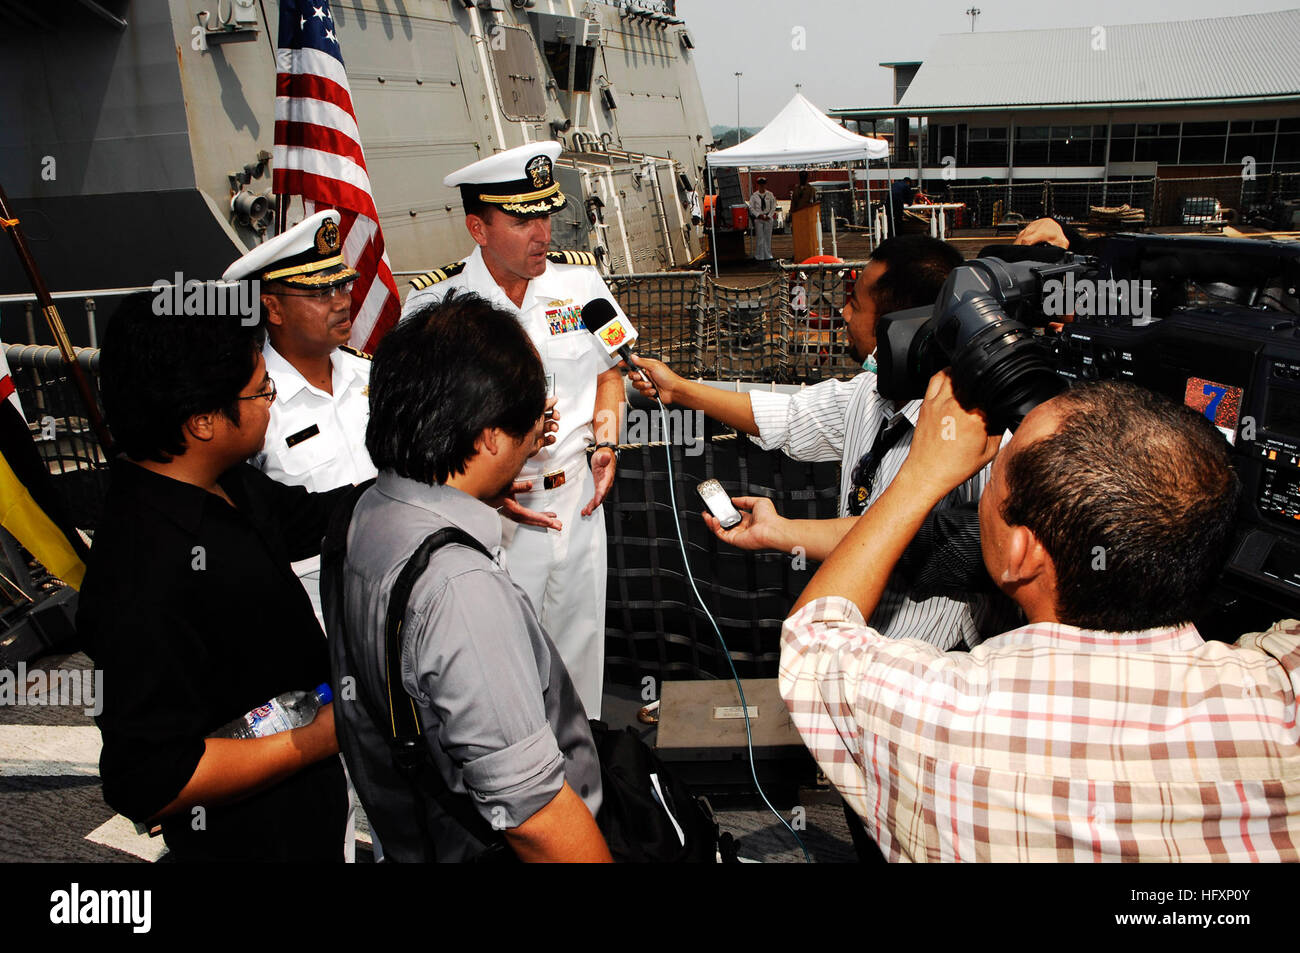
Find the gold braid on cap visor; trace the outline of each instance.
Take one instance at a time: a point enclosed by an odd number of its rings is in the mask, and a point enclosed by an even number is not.
[[[346,279],[348,272],[354,277],[359,273],[345,265],[342,254],[330,258],[294,267],[266,272],[260,278],[264,281],[286,281],[292,277],[292,283],[311,286],[339,282]],[[319,273],[337,266],[343,266],[344,271],[334,271],[324,275]]]
[[[525,205],[518,204],[514,202],[501,202],[501,208],[516,215],[534,215],[544,212],[548,214],[552,212],[557,212],[565,206],[565,200],[563,192],[557,192],[551,198]]]
[[[559,191],[559,183],[553,183],[549,186],[533,192],[508,195],[482,194],[478,196],[481,201],[498,204],[527,202],[550,197]]]

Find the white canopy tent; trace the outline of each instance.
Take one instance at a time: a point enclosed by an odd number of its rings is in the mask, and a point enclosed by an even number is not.
[[[735,146],[707,154],[706,163],[710,175],[709,192],[713,193],[712,172],[713,168],[747,166],[782,167],[885,159],[888,169],[890,151],[888,141],[864,136],[851,132],[830,118],[803,95],[796,93],[783,109],[758,133]],[[713,247],[715,273],[717,272],[716,229],[714,225]],[[887,175],[892,185],[892,171]],[[716,222],[716,207],[712,220]]]
[[[888,158],[890,149],[886,141],[853,133],[837,123],[800,94],[796,94],[768,125],[753,136],[735,146],[707,154],[706,161],[709,167],[773,166],[819,164]]]

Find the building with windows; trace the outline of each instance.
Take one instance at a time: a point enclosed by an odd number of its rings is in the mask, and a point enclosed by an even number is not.
[[[930,195],[1000,197],[1007,212],[1086,214],[1086,205],[1130,203],[1148,208],[1148,221],[1171,225],[1189,196],[1215,196],[1225,208],[1238,209],[1279,189],[1296,198],[1300,190],[1300,9],[1250,15],[1174,22],[939,36],[924,60],[883,63],[894,72],[895,102],[888,106],[830,108],[829,113],[864,134],[880,134],[892,140],[894,175],[910,174]],[[988,201],[978,201],[970,211],[976,219],[989,217]]]

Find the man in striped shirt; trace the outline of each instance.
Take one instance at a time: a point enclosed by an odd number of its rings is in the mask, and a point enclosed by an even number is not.
[[[742,524],[725,532],[707,512],[704,519],[721,539],[744,549],[795,552],[798,546],[811,561],[824,560],[859,517],[893,482],[907,456],[921,400],[898,404],[879,396],[874,365],[877,317],[893,311],[933,304],[949,272],[964,259],[950,244],[923,235],[888,239],[873,251],[870,263],[856,279],[842,311],[850,352],[867,370],[848,381],[827,380],[793,394],[729,392],[680,377],[660,361],[637,356],[637,362],[649,371],[664,402],[699,410],[748,435],[766,450],[779,449],[798,461],[841,461],[840,519],[830,520],[787,520],[778,515],[770,499],[742,497],[733,500],[743,517]],[[887,637],[918,637],[945,650],[974,644],[1002,628],[992,616],[997,598],[981,564],[974,508],[988,475],[985,470],[951,491],[938,505],[889,584],[870,622]],[[632,372],[631,379],[642,393],[650,395],[651,387]]]
[[[1081,386],[1034,409],[998,456],[980,506],[981,543],[988,572],[1024,611],[1029,623],[964,653],[945,653],[916,640],[886,640],[866,625],[894,564],[934,503],[997,455],[999,439],[986,436],[983,417],[958,405],[945,371],[931,381],[907,461],[893,485],[876,501],[811,580],[784,627],[779,685],[794,722],[818,762],[891,859],[1026,861],[1123,860],[1300,860],[1300,750],[1296,703],[1300,674],[1300,622],[1291,620],[1228,645],[1204,642],[1190,620],[1224,564],[1240,488],[1221,435],[1199,414],[1132,385],[1111,382]]]

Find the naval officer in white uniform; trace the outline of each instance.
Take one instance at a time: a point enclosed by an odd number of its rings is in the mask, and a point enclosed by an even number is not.
[[[377,475],[364,444],[369,412],[370,357],[346,346],[351,330],[351,290],[358,273],[343,262],[337,210],[318,212],[239,258],[223,275],[224,280],[258,280],[268,339],[262,351],[275,394],[263,448],[249,462],[277,481],[321,492],[364,481]],[[324,623],[320,592],[320,558],[315,556],[292,564],[323,628]],[[355,812],[358,801],[349,777],[349,807],[344,846],[345,861],[355,861]],[[376,859],[382,859],[382,846],[373,838]]]
[[[767,177],[759,176],[756,181],[758,188],[752,192],[749,202],[750,217],[753,222],[755,239],[753,259],[762,262],[770,262],[773,257],[771,245],[776,207],[776,199],[774,194],[766,189]]]
[[[551,214],[567,204],[553,176],[553,163],[562,149],[556,142],[541,142],[504,151],[460,169],[444,179],[444,186],[461,188],[467,228],[477,246],[468,258],[417,278],[403,308],[404,317],[456,290],[470,290],[515,313],[542,358],[559,423],[554,442],[529,459],[519,477],[514,498],[503,509],[503,541],[509,573],[528,595],[564,661],[589,717],[600,718],[603,685],[606,575],[606,535],[602,503],[614,480],[624,392],[621,371],[581,321],[581,307],[596,297],[606,299],[623,315],[587,252],[550,252]],[[588,462],[587,447],[596,446]]]
[[[250,462],[277,481],[321,492],[364,481],[377,475],[364,444],[368,413],[369,356],[346,346],[351,330],[351,289],[358,273],[342,261],[337,210],[321,211],[252,250],[226,269],[224,280],[258,279],[268,338],[262,350],[276,392],[263,449]],[[320,557],[315,557],[292,564],[324,626],[319,587]]]

